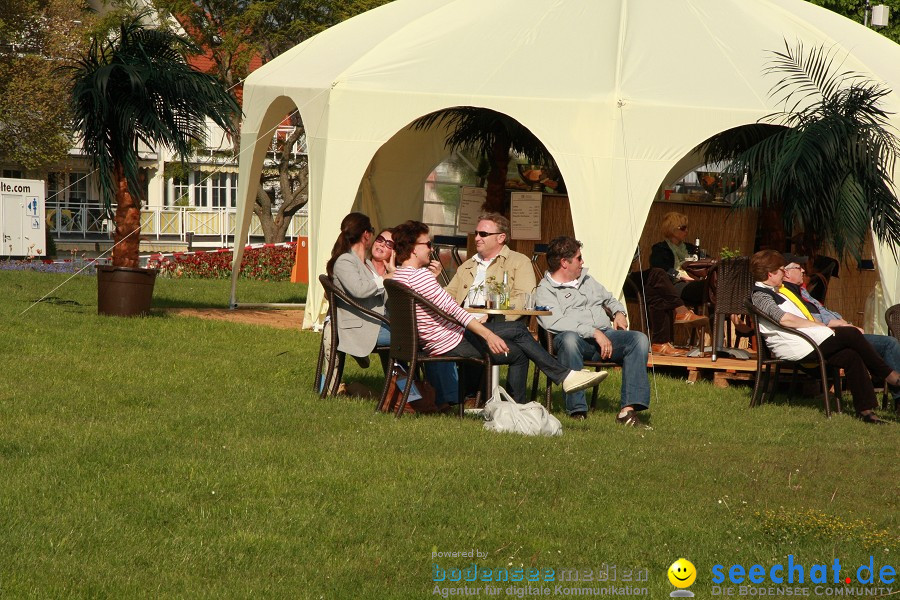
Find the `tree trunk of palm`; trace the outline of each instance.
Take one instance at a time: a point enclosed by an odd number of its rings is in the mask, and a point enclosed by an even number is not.
[[[491,168],[487,176],[486,197],[483,207],[486,212],[506,213],[506,182],[508,169],[511,139],[498,133],[491,151]]]
[[[113,266],[130,267],[139,267],[140,223],[140,204],[131,193],[121,163],[117,161],[114,165],[114,178],[116,182],[116,201],[117,205],[115,216],[114,247],[112,255],[112,262]]]

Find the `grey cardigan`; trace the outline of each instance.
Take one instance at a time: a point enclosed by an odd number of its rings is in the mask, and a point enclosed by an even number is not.
[[[373,277],[373,273],[351,250],[339,256],[335,263],[333,274],[336,287],[343,291],[362,306],[380,314],[386,314],[385,303],[385,289],[377,287]],[[368,356],[373,351],[381,325],[380,321],[344,307],[338,302],[338,350],[357,357]]]

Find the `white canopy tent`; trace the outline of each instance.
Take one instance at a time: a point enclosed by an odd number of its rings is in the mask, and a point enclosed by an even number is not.
[[[566,181],[576,235],[585,243],[584,255],[593,275],[613,290],[622,284],[656,191],[672,167],[698,144],[720,131],[754,122],[777,109],[767,93],[778,78],[761,74],[770,52],[801,40],[805,46],[833,45],[845,59],[843,67],[867,73],[898,91],[889,96],[888,108],[900,114],[900,46],[854,22],[802,0],[398,0],[335,26],[308,40],[251,74],[245,83],[236,240],[247,239],[255,188],[272,132],[284,115],[297,108],[306,127],[310,170],[310,285],[306,325],[316,318],[323,294],[316,284],[345,215],[356,205],[383,225],[421,216],[424,177],[447,155],[441,131],[414,132],[406,128],[414,119],[440,109],[463,105],[484,107],[508,114],[530,129],[553,154]],[[886,298],[890,304],[900,300],[897,266],[890,251],[876,252]],[[235,265],[240,263],[243,244],[236,244]],[[236,304],[236,275],[232,282],[232,304]]]

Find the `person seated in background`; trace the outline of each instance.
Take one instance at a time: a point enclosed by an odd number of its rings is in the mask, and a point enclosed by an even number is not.
[[[396,259],[399,266],[394,274],[394,281],[404,284],[459,320],[463,325],[449,321],[423,308],[417,308],[419,336],[424,345],[423,350],[430,355],[443,355],[481,357],[486,351],[490,353],[495,364],[509,364],[507,390],[517,403],[526,403],[526,385],[530,360],[553,381],[569,393],[597,385],[606,377],[607,373],[572,370],[563,366],[539,345],[521,321],[484,323],[461,307],[455,299],[439,285],[429,270],[431,243],[428,226],[418,221],[408,221],[393,229]]]
[[[705,291],[703,281],[695,280],[680,267],[686,260],[699,253],[699,248],[684,241],[688,233],[688,220],[686,215],[676,212],[668,212],[663,218],[661,229],[665,239],[652,247],[649,269],[629,274],[629,278],[644,296],[647,308],[652,353],[663,356],[684,356],[687,352],[673,347],[675,323],[693,323],[708,319],[693,312],[686,304],[699,305],[703,304]]]
[[[806,340],[790,331],[799,328],[814,341],[829,365],[842,368],[852,395],[857,417],[867,424],[885,424],[872,410],[877,406],[871,375],[885,380],[889,385],[896,386],[900,383],[900,374],[885,363],[856,327],[848,326],[829,327],[813,319],[806,304],[796,305],[790,298],[779,291],[784,281],[786,260],[776,250],[762,250],[752,256],[750,262],[751,273],[756,282],[751,295],[751,303],[780,327],[773,327],[760,319],[757,325],[768,347],[777,358],[802,363],[816,360],[815,350]]]
[[[344,292],[363,307],[386,316],[384,280],[394,276],[395,264],[391,230],[385,229],[376,237],[369,217],[361,213],[355,212],[347,215],[341,223],[341,232],[333,246],[331,258],[326,265],[326,272],[334,281],[336,287]],[[338,350],[354,357],[363,368],[368,368],[370,355],[376,346],[386,346],[390,344],[390,328],[377,320],[338,303]],[[437,405],[456,401],[458,381],[455,365],[448,363],[425,364],[426,378],[435,388]],[[434,266],[429,262],[429,273],[435,278]],[[371,248],[372,258],[367,258],[367,252]]]
[[[682,267],[683,263],[695,257],[700,257],[700,249],[696,246],[685,241],[688,235],[688,217],[682,213],[670,212],[664,215],[661,225],[661,232],[664,239],[651,247],[650,267],[660,268],[669,274],[676,291],[685,303],[692,306],[697,306],[702,304],[704,300],[704,285],[702,280],[696,280],[687,273]]]
[[[552,311],[552,315],[538,317],[542,326],[555,334],[553,342],[557,358],[564,365],[572,369],[582,369],[585,360],[609,360],[623,365],[620,408],[616,421],[627,426],[643,426],[636,413],[649,408],[650,390],[647,368],[649,340],[643,333],[629,330],[624,306],[597,281],[588,275],[584,266],[580,241],[567,236],[559,236],[550,242],[546,255],[549,269],[539,283],[535,297],[536,303]],[[571,418],[586,419],[588,408],[584,392],[566,392],[566,410]]]
[[[829,310],[809,293],[802,285],[804,280],[805,270],[804,266],[808,261],[807,257],[784,253],[783,257],[786,262],[782,286],[778,292],[787,297],[802,310],[806,309],[815,321],[819,322],[831,328],[840,327],[856,327],[844,319],[840,314]],[[900,372],[900,341],[891,336],[872,334],[866,334],[862,328],[857,327],[865,339],[894,371]],[[892,391],[892,396],[895,408],[900,407],[900,388],[895,387]]]
[[[503,272],[507,273],[510,290],[510,307],[523,308],[525,295],[533,291],[536,284],[534,272],[530,259],[523,254],[513,251],[508,247],[510,223],[507,218],[497,213],[484,213],[480,216],[475,232],[475,245],[477,253],[460,265],[452,279],[445,289],[454,299],[464,307],[485,305],[485,298],[491,280],[499,284],[503,282]],[[509,321],[519,317],[508,317]]]

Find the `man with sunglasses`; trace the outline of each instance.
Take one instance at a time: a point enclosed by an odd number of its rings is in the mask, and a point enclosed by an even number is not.
[[[804,267],[808,261],[808,257],[795,255],[790,253],[783,253],[784,260],[787,264],[783,267],[784,273],[782,284],[778,291],[783,296],[787,298],[802,311],[805,309],[804,315],[808,313],[814,320],[831,328],[848,326],[855,327],[852,323],[844,320],[840,314],[829,310],[811,295],[803,285]],[[872,334],[866,334],[861,328],[857,327],[872,347],[893,370],[900,372],[900,342],[895,338],[891,336]],[[900,388],[892,388],[892,394],[895,410],[900,410]]]
[[[549,243],[546,257],[549,269],[539,283],[535,297],[536,303],[552,311],[552,315],[539,317],[542,326],[555,334],[553,343],[557,358],[562,365],[574,370],[581,370],[585,360],[608,360],[622,364],[621,408],[616,420],[621,424],[634,427],[645,427],[635,413],[649,408],[650,392],[647,365],[650,343],[643,333],[629,330],[624,306],[600,283],[588,275],[584,267],[581,242],[569,236],[559,236]],[[566,411],[573,419],[586,419],[588,407],[584,392],[566,393]]]
[[[501,284],[503,277],[503,272],[507,272],[511,306],[517,308],[524,307],[524,296],[534,290],[536,283],[533,269],[529,258],[522,254],[511,250],[507,245],[510,223],[507,218],[497,213],[485,213],[480,215],[475,234],[476,255],[462,263],[445,290],[462,306],[483,306],[485,302],[485,291],[491,280]],[[515,320],[513,316],[506,320]]]

